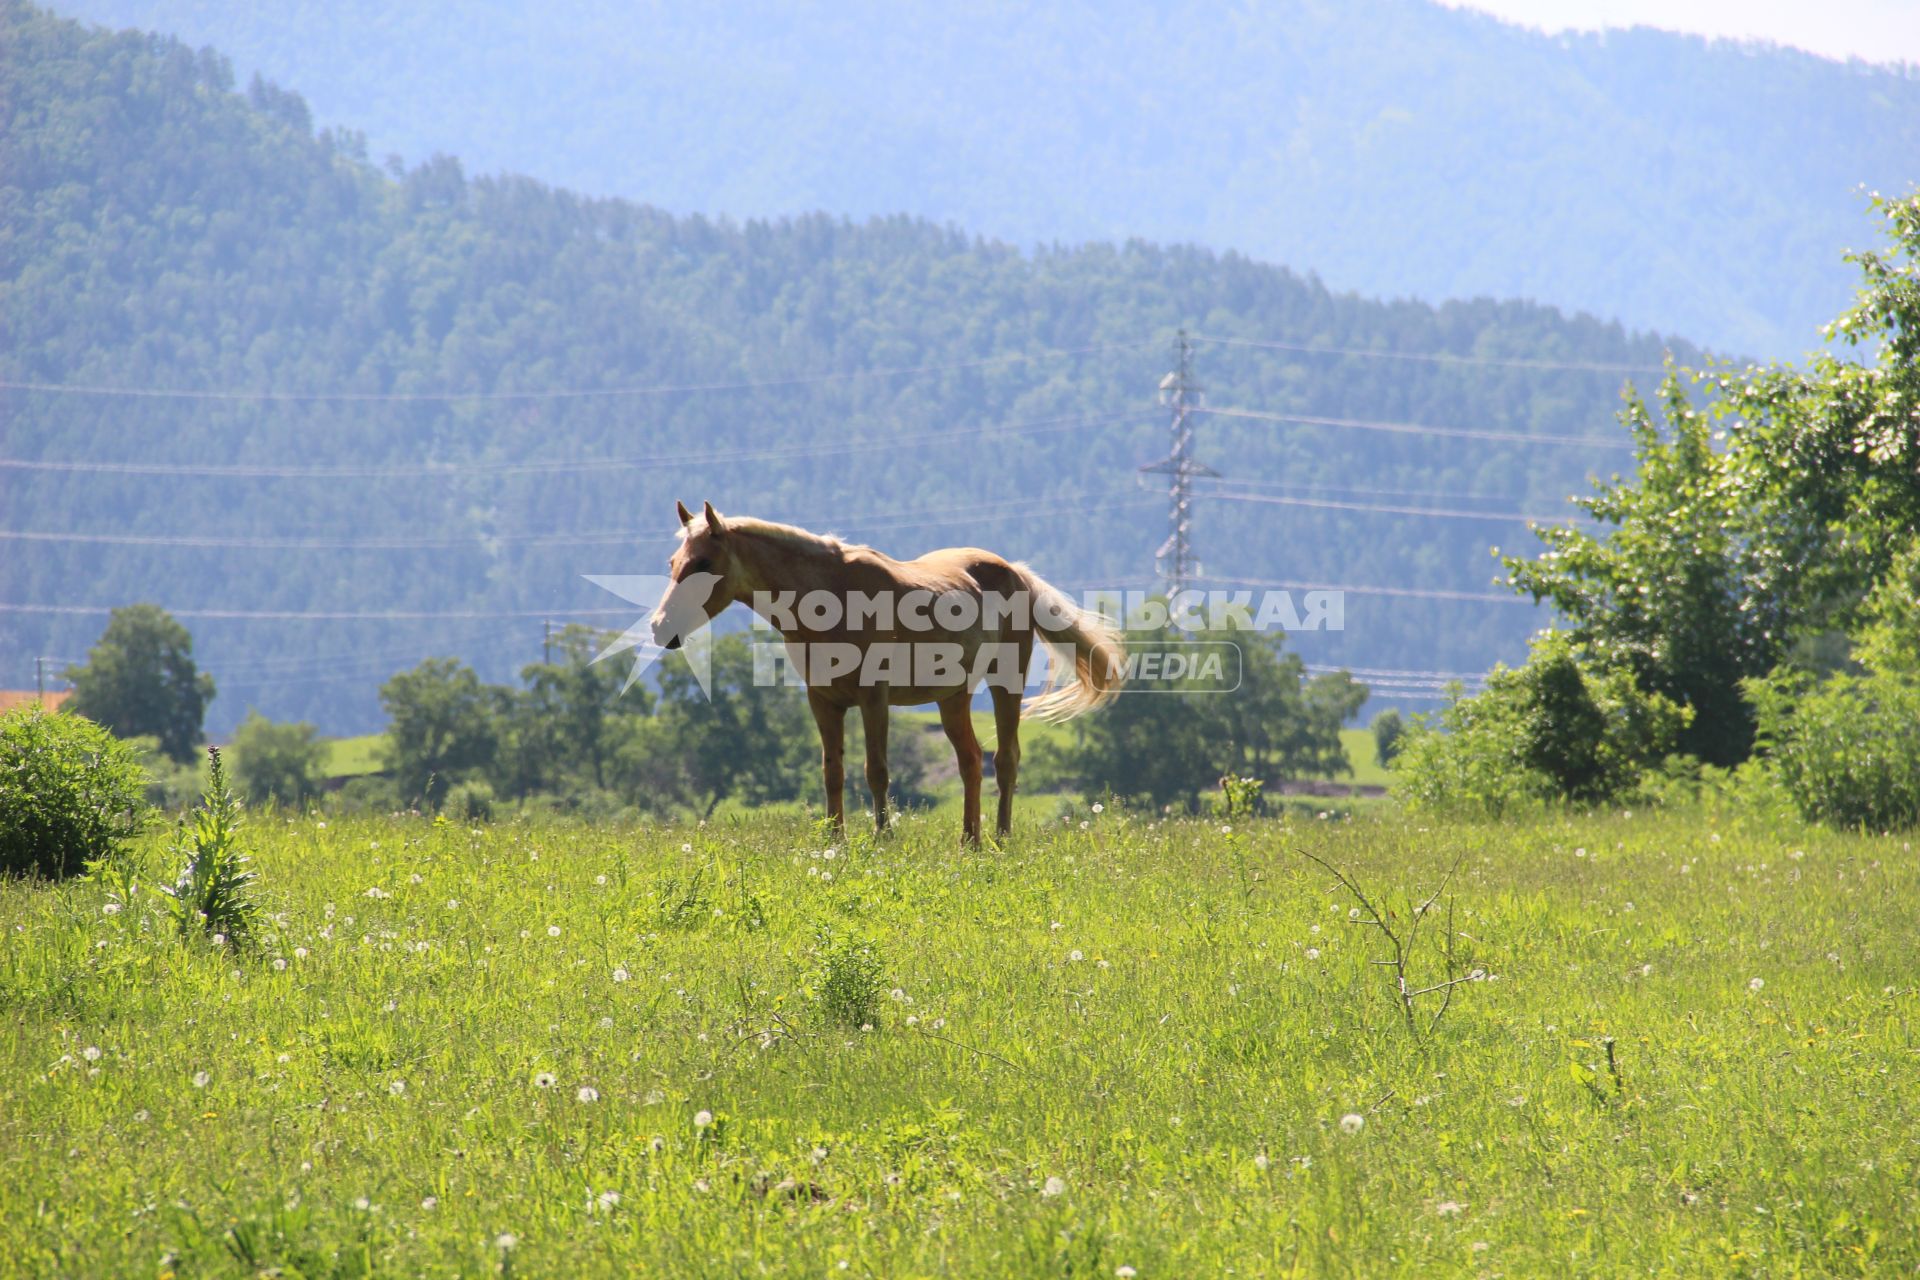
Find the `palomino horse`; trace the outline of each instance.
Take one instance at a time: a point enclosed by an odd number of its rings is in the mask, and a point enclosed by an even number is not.
[[[935,703],[956,754],[964,791],[964,839],[980,841],[983,756],[971,719],[971,695],[984,682],[990,689],[998,733],[994,761],[999,797],[997,833],[1009,833],[1019,757],[1018,729],[1021,716],[1060,721],[1101,705],[1117,694],[1125,657],[1117,631],[1098,615],[1081,609],[1023,565],[974,548],[946,548],[909,561],[786,525],[742,517],[724,518],[708,502],[701,517],[678,505],[681,544],[669,560],[672,584],[650,620],[655,642],[670,650],[734,602],[747,603],[782,635],[790,672],[800,673],[820,736],[828,812],[835,825],[844,827],[844,724],[847,711],[858,707],[864,728],[867,778],[879,828],[888,826],[886,747],[890,706]],[[1058,655],[1049,687],[1023,706],[1021,702],[1036,637]]]

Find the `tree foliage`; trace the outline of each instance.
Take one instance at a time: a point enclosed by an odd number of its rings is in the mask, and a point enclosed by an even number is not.
[[[1452,701],[1433,722],[1418,722],[1404,740],[1396,761],[1396,792],[1416,807],[1497,817],[1517,809],[1541,803],[1602,803],[1629,795],[1649,770],[1673,752],[1692,714],[1662,695],[1644,690],[1625,666],[1606,667],[1579,651],[1569,635],[1549,631],[1537,639],[1530,660],[1519,669],[1496,668],[1481,693]]]
[[[1664,421],[1658,424],[1630,391],[1624,419],[1636,442],[1641,471],[1633,480],[1614,479],[1580,502],[1607,528],[1597,532],[1564,526],[1539,529],[1548,549],[1536,558],[1506,558],[1514,586],[1554,605],[1576,647],[1601,668],[1625,667],[1645,689],[1689,708],[1694,717],[1679,746],[1711,764],[1737,764],[1751,751],[1754,722],[1743,688],[1828,633],[1876,627],[1866,639],[1888,653],[1904,650],[1913,579],[1913,531],[1920,526],[1920,302],[1920,197],[1877,202],[1889,227],[1891,251],[1855,255],[1865,279],[1858,303],[1829,329],[1853,348],[1875,343],[1871,364],[1820,352],[1799,367],[1715,368],[1694,376],[1709,398],[1696,406],[1673,369],[1663,385]]]
[[[208,704],[216,692],[212,677],[198,670],[193,657],[193,642],[188,630],[157,604],[137,604],[114,610],[104,633],[89,651],[87,662],[65,669],[74,687],[70,710],[101,723],[120,737],[153,736],[169,756],[180,762],[193,758]]]
[[[321,790],[327,749],[311,723],[274,723],[256,713],[251,713],[234,734],[230,746],[238,788],[255,804],[271,800],[298,806]]]
[[[1301,657],[1284,651],[1285,635],[1241,632],[1190,633],[1131,633],[1128,650],[1137,663],[1146,652],[1177,652],[1190,645],[1232,643],[1240,653],[1237,685],[1188,673],[1175,680],[1136,683],[1103,710],[1073,725],[1070,747],[1035,752],[1034,775],[1038,781],[1071,784],[1090,794],[1108,792],[1160,806],[1192,807],[1227,774],[1267,780],[1352,773],[1338,731],[1365,701],[1368,692],[1344,672],[1308,677]]]

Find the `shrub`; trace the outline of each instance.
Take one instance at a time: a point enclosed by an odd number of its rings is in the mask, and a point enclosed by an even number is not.
[[[1841,828],[1885,831],[1920,826],[1920,678],[1881,671],[1863,676],[1838,675],[1819,683],[1805,673],[1783,673],[1747,682],[1746,691],[1755,709],[1761,748],[1771,769],[1803,818]]]
[[[320,791],[326,750],[312,723],[274,723],[252,711],[237,729],[230,745],[237,782],[249,801],[258,804],[271,800],[298,806]]]
[[[1690,714],[1662,696],[1642,691],[1624,668],[1596,668],[1560,635],[1550,632],[1536,639],[1529,663],[1518,669],[1497,668],[1481,694],[1457,700],[1439,715],[1439,730],[1420,719],[1398,755],[1399,793],[1415,807],[1472,811],[1494,816],[1528,804],[1555,801],[1601,804],[1624,796],[1670,753]]]
[[[448,793],[442,809],[455,819],[469,823],[489,822],[493,819],[495,796],[492,786],[481,780],[473,780],[456,785]]]
[[[87,862],[109,857],[121,841],[135,833],[146,817],[146,776],[131,749],[92,721],[74,714],[49,714],[36,704],[0,716],[0,874],[63,877],[84,871]]]
[[[1402,745],[1406,732],[1406,724],[1398,711],[1390,708],[1376,716],[1370,728],[1374,739],[1376,760],[1382,768],[1391,767]]]
[[[240,807],[230,791],[218,748],[209,747],[209,780],[200,808],[184,823],[171,852],[186,859],[173,887],[160,890],[182,938],[201,935],[225,939],[238,949],[251,937],[261,909],[249,897],[256,873],[246,868],[250,860],[239,844]]]

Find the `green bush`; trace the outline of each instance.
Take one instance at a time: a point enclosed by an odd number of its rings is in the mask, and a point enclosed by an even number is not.
[[[1392,767],[1406,735],[1406,724],[1398,710],[1389,708],[1376,716],[1371,726],[1371,732],[1374,739],[1376,760],[1383,769]]]
[[[275,723],[252,711],[236,730],[230,746],[236,779],[247,800],[257,805],[270,800],[298,807],[319,792],[323,778],[326,749],[312,723]]]
[[[87,862],[108,857],[120,841],[136,832],[146,816],[146,777],[131,749],[92,721],[74,714],[49,714],[36,704],[0,716],[0,874],[60,877],[80,873]]]
[[[1862,676],[1838,675],[1819,683],[1805,673],[1778,673],[1766,679],[1747,681],[1746,692],[1755,709],[1761,747],[1771,770],[1804,818],[1840,828],[1886,831],[1920,826],[1920,677],[1882,672]]]
[[[1440,714],[1438,726],[1418,717],[1396,756],[1397,792],[1414,807],[1496,815],[1543,802],[1605,803],[1625,797],[1670,754],[1690,714],[1664,697],[1641,690],[1624,668],[1595,668],[1561,635],[1550,632],[1536,639],[1530,662],[1518,669],[1496,668],[1482,693],[1457,700]]]
[[[487,822],[493,820],[495,793],[489,784],[479,779],[457,784],[448,793],[442,808],[453,819],[469,823]]]

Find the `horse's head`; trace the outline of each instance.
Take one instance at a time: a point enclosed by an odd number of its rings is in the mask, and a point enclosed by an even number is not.
[[[729,576],[733,565],[728,527],[709,501],[701,517],[695,517],[683,503],[676,505],[682,528],[680,544],[669,560],[670,586],[650,619],[654,642],[669,650],[680,648],[686,638],[731,604],[736,594],[729,586]]]

